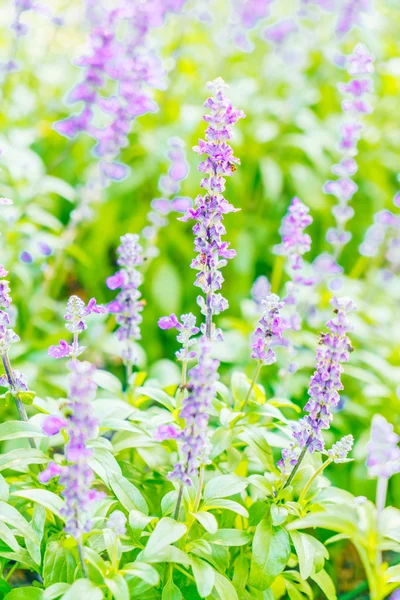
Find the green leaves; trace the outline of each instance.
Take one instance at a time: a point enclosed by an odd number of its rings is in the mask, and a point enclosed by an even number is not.
[[[145,514],[148,514],[148,507],[146,501],[140,491],[129,481],[121,475],[117,475],[112,471],[108,476],[110,486],[115,495],[118,499],[123,507],[128,511],[134,510],[138,510]]]
[[[281,527],[273,527],[271,516],[269,513],[265,518],[261,520],[256,529],[253,541],[249,583],[250,586],[260,590],[266,590],[280,573],[283,571],[290,557],[290,545],[288,533]]]
[[[74,576],[77,565],[75,557],[70,550],[60,541],[54,541],[47,543],[44,557],[43,570],[43,576],[44,584],[46,588],[56,583],[63,583],[72,584],[74,580]]]
[[[191,559],[193,572],[195,578],[197,589],[199,593],[200,597],[204,598],[208,596],[211,592],[214,586],[215,576],[215,572],[212,566],[207,562],[193,555]]]
[[[15,421],[9,421],[0,424],[0,441],[24,438],[42,437],[46,437],[41,428],[29,422]]]
[[[89,600],[102,600],[104,596],[102,590],[97,586],[87,579],[77,579],[73,584],[62,596],[62,600],[76,600],[80,599]]]
[[[143,553],[143,558],[156,555],[168,546],[179,540],[186,532],[187,528],[183,523],[177,523],[175,520],[168,517],[163,517],[157,524],[148,541],[145,549]]]
[[[210,480],[206,485],[204,491],[204,499],[206,502],[213,498],[225,498],[239,493],[247,487],[248,483],[246,479],[233,475],[221,475],[223,476],[216,477]]]

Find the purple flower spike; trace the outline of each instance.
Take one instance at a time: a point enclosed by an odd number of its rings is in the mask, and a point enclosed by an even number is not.
[[[48,483],[52,478],[57,477],[63,472],[63,467],[53,462],[50,462],[45,470],[40,473],[39,472],[38,478],[40,482],[44,484]]]
[[[192,477],[198,475],[198,470],[200,466],[208,463],[208,459],[210,447],[208,436],[208,422],[210,405],[216,394],[215,384],[218,379],[218,373],[219,361],[210,357],[210,346],[207,340],[203,337],[200,343],[198,364],[189,371],[190,380],[188,388],[189,396],[183,400],[183,407],[179,417],[185,420],[185,428],[176,438],[180,443],[181,461],[175,465],[173,471],[167,476],[171,479],[177,479],[186,485],[192,485]]]
[[[346,116],[346,120],[340,128],[340,134],[339,149],[341,153],[340,162],[333,167],[332,171],[339,178],[325,182],[323,189],[326,194],[330,194],[336,197],[338,203],[332,211],[336,222],[336,227],[328,230],[326,239],[334,248],[334,256],[336,260],[342,249],[351,240],[351,234],[346,231],[346,223],[354,216],[354,211],[348,204],[358,189],[357,184],[350,178],[357,172],[357,164],[354,158],[358,151],[357,146],[363,131],[362,116],[373,111],[365,97],[373,91],[372,80],[368,77],[373,71],[373,58],[363,44],[358,44],[351,55],[347,57],[347,67],[348,73],[351,78],[349,82],[339,84],[339,90],[344,97],[342,108]]]
[[[267,277],[263,276],[259,276],[254,282],[251,291],[252,298],[256,305],[259,310],[263,309],[262,308],[262,302],[266,297],[270,295],[271,291],[271,286],[269,281]]]
[[[140,236],[133,234],[127,234],[121,237],[121,243],[117,250],[119,256],[116,263],[122,268],[111,277],[107,278],[107,284],[110,289],[121,289],[115,300],[108,304],[108,311],[117,315],[116,320],[119,327],[116,332],[118,340],[126,342],[126,347],[123,352],[122,357],[127,365],[137,364],[137,357],[134,352],[134,346],[133,341],[141,339],[140,326],[142,319],[141,313],[143,309],[143,302],[139,288],[143,280],[143,277],[139,269],[143,262],[142,248],[138,242]]]
[[[252,350],[251,357],[256,360],[260,361],[262,365],[268,365],[272,364],[276,361],[276,357],[275,353],[272,349],[272,347],[283,343],[283,333],[285,326],[280,316],[279,311],[285,306],[279,301],[279,297],[275,294],[271,294],[261,301],[263,312],[253,336],[251,347]]]
[[[168,425],[161,425],[157,430],[155,435],[155,439],[160,442],[167,440],[173,439],[177,439],[179,435],[179,433],[175,427],[175,426],[170,424]]]
[[[49,348],[48,352],[49,356],[53,357],[54,358],[63,358],[69,356],[72,351],[72,346],[68,344],[65,340],[60,340],[58,346],[53,345]]]
[[[200,140],[193,150],[200,155],[205,154],[206,158],[198,167],[199,171],[208,175],[199,184],[206,190],[205,196],[197,196],[194,204],[180,220],[185,221],[192,219],[198,222],[192,227],[195,238],[195,250],[199,253],[190,266],[198,272],[195,285],[201,288],[207,299],[199,296],[198,301],[202,312],[206,317],[206,334],[209,340],[212,335],[212,317],[225,310],[229,304],[219,292],[224,280],[220,270],[237,253],[229,248],[229,243],[222,241],[222,237],[226,232],[223,222],[223,215],[237,210],[222,195],[225,188],[225,177],[232,175],[240,161],[233,154],[232,149],[228,143],[232,136],[232,125],[245,116],[242,111],[234,109],[224,92],[226,85],[222,79],[218,78],[207,86],[214,95],[207,99],[204,105],[211,112],[203,118],[208,124],[206,131],[205,140]]]
[[[324,451],[324,440],[322,434],[322,429],[328,429],[332,420],[331,408],[338,406],[340,399],[339,392],[344,388],[341,382],[342,364],[348,362],[352,347],[347,333],[351,328],[351,324],[348,318],[348,313],[356,310],[354,303],[348,298],[334,298],[330,301],[336,316],[326,323],[329,332],[321,334],[316,359],[316,370],[310,380],[309,399],[304,409],[309,414],[292,425],[292,431],[293,441],[289,449],[282,453],[282,459],[277,463],[283,475],[287,475],[292,470],[293,464],[297,464],[297,460],[302,450],[307,449],[311,454],[315,451]],[[333,448],[334,452],[348,446],[349,440],[342,441],[343,446]]]
[[[370,440],[368,444],[368,453],[367,460],[368,472],[370,477],[389,478],[400,471],[400,448],[398,445],[400,438],[394,431],[393,426],[382,416],[376,413],[372,420],[371,433]]]
[[[167,330],[172,328],[176,328],[178,326],[179,322],[175,314],[171,314],[170,316],[166,316],[159,319],[158,324],[159,328],[163,330]]]
[[[280,230],[282,238],[282,243],[274,247],[274,253],[288,256],[291,268],[295,270],[300,270],[303,265],[302,255],[309,251],[311,247],[311,237],[303,231],[311,224],[313,220],[309,214],[309,209],[299,198],[294,197],[286,215],[283,220]]]

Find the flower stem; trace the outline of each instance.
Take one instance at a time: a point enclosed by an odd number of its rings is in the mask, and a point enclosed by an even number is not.
[[[211,292],[207,294],[206,302],[207,306],[206,323],[206,336],[209,341],[211,341],[212,331],[212,311],[211,304],[212,298],[212,294]]]
[[[174,515],[174,519],[177,521],[179,517],[179,514],[181,506],[183,494],[183,484],[180,484],[180,486],[178,494],[177,502]]]
[[[14,391],[15,387],[15,379],[12,367],[7,353],[2,354],[2,360],[8,382],[10,390],[14,398],[19,415],[21,420],[27,422],[28,420],[27,414],[24,406],[20,399],[16,396]],[[31,447],[35,448],[35,445],[31,437],[29,440]]]
[[[306,485],[303,489],[298,500],[299,503],[302,503],[305,499],[307,493],[315,479],[317,478],[332,461],[332,459],[328,458],[315,472],[309,480]]]
[[[282,489],[284,489],[290,485],[296,474],[306,453],[309,443],[307,442],[302,451],[298,459],[296,464],[291,472]]]
[[[203,464],[200,466],[199,475],[198,486],[196,495],[193,508],[193,512],[197,512],[200,503],[202,492],[203,483],[204,483],[205,466]]]
[[[249,400],[254,387],[255,386],[259,376],[262,367],[262,363],[263,362],[259,361],[252,379],[251,384],[248,391],[244,401],[241,407],[242,412]]]
[[[388,479],[384,477],[379,477],[377,483],[376,500],[377,522],[377,532],[378,540],[379,542],[379,537],[381,514],[385,507],[386,503],[387,492],[388,486]],[[382,552],[377,548],[377,564],[380,565],[382,564]]]
[[[83,575],[86,579],[88,576],[86,565],[84,559],[84,552],[83,548],[82,541],[80,538],[78,541],[78,552],[81,566]]]

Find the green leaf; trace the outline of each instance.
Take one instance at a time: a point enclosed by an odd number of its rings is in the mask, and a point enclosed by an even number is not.
[[[132,510],[129,514],[129,524],[132,530],[143,531],[150,522],[158,517],[149,516],[137,510]]]
[[[179,589],[174,583],[171,579],[170,579],[164,587],[162,593],[162,600],[182,600],[182,595]]]
[[[238,371],[234,371],[231,378],[231,388],[235,406],[240,407],[244,402],[246,398],[251,385],[251,380],[242,372]]]
[[[47,437],[44,433],[41,428],[29,422],[17,421],[8,421],[0,424],[0,441],[10,440],[15,439],[23,438],[42,437]]]
[[[212,534],[218,530],[218,523],[214,515],[210,513],[203,511],[199,511],[195,513],[191,513],[198,521],[202,525],[206,531]]]
[[[105,370],[97,369],[95,373],[93,378],[96,384],[101,388],[118,396],[122,393],[122,384],[120,380],[114,375]]]
[[[77,564],[74,556],[68,548],[60,541],[53,541],[48,543],[47,543],[44,557],[43,570],[43,576],[44,584],[46,588],[55,583],[60,583],[62,582],[72,584],[74,580],[74,576]]]
[[[19,511],[10,505],[0,501],[0,521],[1,521],[10,525],[19,531],[24,537],[29,539],[33,542],[39,545],[39,540],[37,535],[34,531],[31,526],[26,520],[19,512]]]
[[[73,584],[68,590],[62,597],[62,600],[102,600],[103,598],[103,593],[100,588],[87,579],[77,579]]]
[[[19,449],[12,450],[4,454],[0,455],[0,471],[7,469],[11,469],[15,468],[21,470],[32,464],[44,464],[49,461],[48,457],[44,453],[39,450],[28,448],[17,448]]]
[[[314,553],[315,555],[314,547],[309,540],[309,536],[305,534],[293,531],[290,533],[296,552],[297,556],[299,560],[299,566],[300,574],[303,579],[307,579],[310,575],[313,570],[314,566]]]
[[[232,511],[246,518],[249,516],[248,511],[242,505],[237,502],[228,499],[219,498],[215,499],[211,499],[204,504],[203,508],[208,510],[215,509],[224,509]]]
[[[133,510],[138,510],[144,514],[148,514],[148,506],[141,492],[129,481],[121,475],[117,475],[113,472],[108,474],[110,486],[115,495],[123,507],[129,512]]]
[[[9,487],[4,477],[0,474],[0,501],[8,502],[9,496]]]
[[[204,537],[205,540],[211,543],[220,545],[225,546],[239,546],[246,545],[250,541],[251,537],[248,533],[242,530],[232,529],[220,529],[214,534],[206,534]]]
[[[285,529],[278,527],[272,527],[271,515],[270,514],[260,522],[256,529],[253,541],[249,585],[260,590],[265,590],[272,584],[275,579],[284,569],[290,557],[290,546],[289,537]]]
[[[331,578],[326,571],[323,569],[311,575],[311,579],[313,579],[321,589],[325,595],[328,600],[337,600],[336,590],[333,582]]]
[[[396,582],[400,582],[400,565],[396,565],[388,568],[386,573],[389,578],[389,582],[391,583]]]
[[[159,581],[159,575],[155,568],[148,564],[140,561],[134,561],[136,562],[125,564],[121,571],[139,578],[147,583],[152,586],[158,585]]]
[[[70,587],[70,584],[64,583],[57,583],[52,585],[44,591],[42,600],[54,600],[58,598],[67,592]]]
[[[64,520],[60,512],[64,505],[64,501],[58,496],[52,492],[47,490],[32,488],[34,489],[26,489],[12,492],[12,496],[24,498],[32,501],[41,505],[52,512],[54,514],[61,519]]]
[[[19,544],[14,535],[11,531],[7,526],[6,524],[0,521],[0,539],[6,544],[13,550],[17,552],[21,549],[20,548]]]
[[[255,455],[262,465],[264,467],[273,472],[276,471],[272,450],[263,433],[263,431],[255,427],[247,427],[238,437],[248,445],[253,451]]]
[[[157,524],[154,530],[148,540],[146,547],[143,552],[143,557],[148,557],[158,553],[169,545],[174,543],[182,537],[186,533],[187,529],[183,523],[177,523],[174,519],[167,517],[163,517]]]
[[[36,393],[32,391],[28,390],[26,391],[22,391],[17,394],[17,398],[23,403],[31,406],[36,396]]]
[[[7,594],[4,598],[4,600],[43,600],[43,591],[38,588],[29,586],[29,587],[18,588],[13,590]]]
[[[112,592],[114,600],[129,600],[129,592],[128,585],[124,578],[118,573],[111,579],[105,578],[105,582],[110,591]]]
[[[142,396],[150,398],[165,407],[172,412],[175,407],[175,403],[174,399],[161,389],[145,386],[143,387],[136,388],[135,393]]]
[[[206,485],[204,491],[204,496],[205,502],[211,498],[225,498],[239,493],[247,487],[248,483],[244,478],[234,475],[223,475],[211,479]]]
[[[211,565],[207,562],[196,557],[195,555],[191,557],[192,562],[192,566],[193,574],[195,578],[197,589],[200,597],[204,598],[208,596],[211,592],[214,586],[215,576],[215,572]]]
[[[143,558],[150,563],[156,563],[169,562],[187,565],[190,565],[190,559],[188,555],[184,552],[178,548],[174,546],[166,546],[156,553],[148,555],[143,552],[138,555],[139,561]]]
[[[215,571],[215,579],[214,584],[220,598],[220,600],[238,600],[238,596],[236,591],[233,585],[226,577],[219,573]]]

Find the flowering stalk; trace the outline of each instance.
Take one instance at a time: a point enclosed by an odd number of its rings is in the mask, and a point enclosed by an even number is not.
[[[224,280],[219,268],[226,266],[227,260],[233,258],[237,252],[229,248],[229,243],[221,240],[226,231],[223,222],[223,215],[237,210],[225,199],[222,193],[225,189],[225,177],[232,175],[240,161],[233,154],[232,147],[227,143],[232,137],[232,125],[245,116],[242,111],[234,109],[223,91],[226,85],[220,77],[207,85],[213,94],[203,105],[212,112],[203,118],[208,124],[206,131],[206,140],[199,140],[199,145],[193,148],[199,154],[204,154],[208,157],[198,167],[199,171],[207,174],[200,184],[206,191],[205,195],[197,197],[194,204],[180,220],[185,221],[192,219],[198,222],[192,229],[195,236],[195,249],[199,255],[192,261],[191,268],[198,270],[195,284],[205,293],[205,299],[199,295],[197,301],[206,320],[204,332],[209,341],[214,336],[212,320],[214,316],[228,309],[228,302],[219,292]]]
[[[149,224],[142,231],[142,236],[147,242],[144,253],[146,260],[146,264],[149,264],[150,260],[158,255],[157,240],[160,229],[168,224],[168,215],[172,212],[178,212],[185,213],[191,205],[191,198],[183,197],[178,195],[182,181],[187,177],[189,171],[189,167],[186,157],[185,144],[179,137],[173,137],[168,140],[168,157],[171,163],[167,174],[162,175],[159,179],[158,188],[163,197],[153,199],[151,203],[152,210],[148,213],[147,218]]]
[[[112,290],[120,289],[116,299],[107,305],[108,311],[116,315],[116,321],[119,326],[116,332],[118,340],[125,342],[126,346],[122,353],[122,357],[125,363],[128,383],[131,376],[133,365],[137,364],[138,357],[135,351],[134,342],[141,339],[140,324],[142,320],[141,313],[144,305],[139,288],[143,280],[143,275],[138,269],[143,263],[142,248],[138,242],[139,236],[135,234],[127,234],[121,237],[121,245],[117,248],[118,256],[117,263],[121,268],[112,276],[107,279],[107,287]]]
[[[72,295],[67,302],[66,312],[64,317],[66,322],[65,328],[73,335],[72,345],[68,343],[64,340],[60,340],[59,344],[50,347],[48,353],[51,357],[59,359],[59,358],[70,357],[77,358],[85,350],[85,346],[79,346],[79,335],[88,328],[85,321],[87,316],[93,313],[98,314],[105,314],[107,311],[106,307],[97,304],[95,298],[90,299],[87,305],[77,296]]]
[[[287,477],[284,487],[290,485],[307,451],[312,453],[316,450],[324,452],[324,441],[321,430],[329,428],[333,417],[330,411],[332,407],[337,406],[340,400],[339,391],[343,389],[340,377],[343,370],[341,363],[348,362],[352,346],[346,333],[352,326],[346,314],[356,309],[354,303],[348,298],[334,298],[330,301],[337,316],[326,323],[329,333],[321,334],[320,339],[321,348],[317,350],[316,363],[317,369],[311,378],[308,393],[310,397],[304,409],[308,414],[297,423],[293,423],[292,430],[293,441],[290,446],[282,451],[282,459],[277,463],[283,476]]]
[[[329,458],[316,470],[307,483],[300,494],[298,502],[301,504],[305,500],[307,493],[315,479],[333,462],[338,463],[348,462],[350,459],[347,458],[348,453],[351,451],[354,441],[353,435],[346,435],[339,442],[335,443],[327,453]]]
[[[400,438],[394,431],[393,426],[381,415],[375,414],[372,421],[370,440],[367,447],[367,463],[369,476],[378,478],[376,499],[377,521],[378,533],[380,524],[380,516],[386,505],[386,498],[389,478],[400,471],[400,449],[398,445]],[[382,553],[378,550],[378,564],[382,564]]]
[[[60,512],[66,520],[65,529],[77,542],[83,573],[87,576],[84,560],[82,540],[83,535],[91,530],[93,525],[90,515],[92,505],[105,495],[92,488],[94,474],[89,465],[89,461],[94,451],[88,447],[88,442],[96,436],[98,421],[95,416],[91,404],[96,394],[97,386],[93,379],[96,371],[95,367],[87,361],[81,362],[74,357],[67,365],[70,371],[69,384],[69,400],[67,415],[64,419],[50,416],[43,421],[43,430],[49,435],[54,435],[64,428],[68,439],[65,449],[65,466],[52,461],[39,476],[40,483],[46,484],[53,477],[58,477],[60,484],[63,488],[61,494],[66,502]]]
[[[8,388],[8,392],[13,397],[21,420],[26,422],[28,419],[24,405],[23,400],[32,400],[34,393],[28,390],[27,382],[25,376],[17,371],[13,370],[9,357],[9,351],[12,344],[20,341],[19,337],[10,326],[11,322],[10,317],[6,310],[9,308],[12,301],[10,294],[10,289],[8,280],[4,279],[0,279],[0,352],[5,373],[5,376],[0,376],[0,385]],[[0,265],[0,278],[6,277],[8,273],[2,265]],[[35,447],[34,441],[29,437],[29,442],[31,447]]]
[[[343,248],[351,240],[351,234],[345,229],[347,221],[354,215],[354,209],[348,204],[358,189],[351,177],[357,172],[357,164],[354,157],[358,154],[357,146],[363,129],[362,116],[372,112],[372,107],[365,99],[366,95],[373,91],[372,82],[369,76],[374,71],[373,58],[363,44],[358,44],[351,55],[347,59],[347,73],[352,77],[348,83],[339,84],[339,90],[345,97],[342,103],[342,109],[349,117],[340,128],[340,136],[339,149],[341,153],[341,161],[332,168],[332,172],[339,177],[335,180],[327,181],[324,186],[325,193],[334,195],[337,199],[338,203],[332,211],[336,221],[336,228],[329,229],[327,233],[327,241],[334,246],[334,257],[336,261]]]
[[[276,355],[272,347],[283,343],[283,332],[285,328],[280,312],[283,306],[276,294],[270,294],[260,303],[264,308],[262,315],[254,332],[251,345],[252,352],[251,357],[257,361],[257,367],[251,384],[241,408],[242,411],[248,402],[261,370],[262,366],[273,364],[276,360]]]

